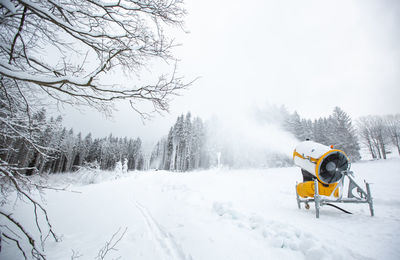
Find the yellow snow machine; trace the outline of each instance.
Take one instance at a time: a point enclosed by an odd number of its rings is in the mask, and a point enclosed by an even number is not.
[[[296,196],[299,209],[301,208],[301,204],[304,203],[306,209],[309,209],[309,203],[314,201],[316,214],[316,218],[319,218],[321,206],[328,205],[334,207],[346,213],[352,214],[332,203],[368,203],[371,216],[374,216],[374,211],[370,188],[370,184],[365,181],[365,190],[356,182],[352,171],[350,171],[350,163],[348,157],[343,151],[311,141],[304,141],[297,146],[294,151],[293,156],[294,163],[301,168],[303,176],[303,182],[296,184]],[[348,183],[348,187],[345,192],[345,183]],[[347,190],[347,196],[343,195]]]

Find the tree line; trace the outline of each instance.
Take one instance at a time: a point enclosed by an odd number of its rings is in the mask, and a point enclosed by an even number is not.
[[[200,118],[191,119],[191,113],[178,117],[174,125],[169,131],[168,135],[160,140],[154,148],[150,157],[150,168],[160,169],[172,171],[188,171],[201,168],[205,169],[222,165],[235,168],[252,167],[279,167],[292,165],[292,160],[287,154],[265,147],[253,148],[254,143],[245,143],[248,141],[231,127],[227,128],[221,124],[217,118],[211,119],[204,123]],[[255,122],[279,125],[282,130],[290,133],[300,141],[308,139],[327,145],[333,145],[338,149],[344,150],[353,162],[361,159],[357,131],[348,114],[337,106],[330,117],[313,120],[301,118],[296,111],[292,115],[284,108],[269,107],[268,109],[256,111]],[[269,132],[265,132],[266,137]]]
[[[198,117],[192,119],[191,113],[178,117],[174,125],[170,129],[168,135],[157,142],[151,154],[149,164],[150,168],[174,171],[186,171],[216,167],[222,164],[233,168],[250,167],[279,167],[292,165],[292,159],[286,155],[272,150],[249,150],[246,145],[240,145],[240,136],[228,137],[230,129],[224,129],[215,118],[204,122]],[[331,115],[312,120],[300,117],[297,112],[289,113],[284,106],[280,107],[271,106],[266,109],[256,111],[255,120],[260,123],[267,123],[279,126],[282,130],[290,133],[301,142],[307,139],[329,146],[333,145],[335,149],[343,150],[353,163],[361,159],[361,146],[367,147],[372,159],[385,159],[393,147],[400,153],[400,115],[376,116],[368,116],[359,118],[354,123],[350,116],[339,107],[335,107]]]
[[[357,161],[361,159],[360,152],[360,144],[366,147],[372,159],[386,159],[388,154],[393,153],[393,150],[396,150],[400,157],[400,114],[379,116],[375,115],[364,116],[356,119],[354,125],[348,114],[338,107],[335,107],[331,116],[313,120],[305,119],[300,117],[297,112],[289,114],[281,110],[282,114],[286,114],[286,118],[283,124],[285,128],[300,140],[304,140],[308,138],[317,142],[327,145],[333,145],[338,149],[345,151],[352,161]]]
[[[358,140],[357,128],[353,125],[352,120],[348,114],[338,107],[334,107],[333,114],[327,117],[323,117],[313,120],[301,118],[297,112],[291,114],[287,114],[283,124],[284,128],[295,136],[298,140],[302,141],[308,139],[328,146],[332,145],[337,149],[343,150],[349,157],[353,161],[357,161],[361,159],[360,152],[360,148]]]
[[[83,138],[81,133],[75,134],[72,128],[68,130],[62,125],[62,116],[47,118],[45,109],[39,109],[29,118],[21,118],[12,125],[2,124],[2,131],[0,137],[1,160],[24,169],[25,175],[30,175],[36,171],[40,173],[49,173],[68,172],[76,170],[83,166],[97,167],[103,170],[113,170],[118,162],[125,162],[127,170],[142,170],[149,168],[173,171],[189,171],[197,169],[206,169],[223,164],[233,168],[248,167],[271,167],[292,165],[289,157],[272,151],[266,151],[255,155],[234,145],[238,140],[233,139],[224,142],[216,132],[220,126],[217,119],[209,120],[205,122],[199,117],[192,118],[191,113],[179,116],[165,137],[158,141],[148,157],[143,151],[141,139],[114,137],[111,133],[108,137],[98,138],[92,138],[91,132]],[[359,140],[367,148],[373,159],[386,159],[391,147],[395,147],[400,155],[400,115],[378,116],[368,116],[359,118],[354,126],[349,115],[337,106],[331,115],[313,120],[301,118],[297,112],[289,113],[284,107],[278,108],[274,107],[263,111],[258,111],[256,120],[280,125],[283,129],[291,133],[300,141],[308,139],[327,145],[332,145],[336,148],[345,151],[352,161],[356,161],[361,158]],[[6,132],[11,126],[16,131],[26,131],[25,136],[11,136]]]
[[[152,151],[150,156],[149,167],[152,169],[183,172],[200,169],[207,169],[215,167],[243,168],[248,167],[262,167],[285,166],[290,165],[290,158],[278,153],[266,150],[254,152],[250,147],[255,144],[251,143],[244,144],[236,132],[222,124],[218,118],[214,117],[204,122],[201,118],[197,117],[193,118],[190,112],[185,115],[179,116],[174,124],[170,129],[167,135],[157,142]]]
[[[15,137],[4,134],[0,135],[0,158],[11,165],[15,165],[24,170],[25,175],[30,175],[36,171],[40,173],[49,173],[68,172],[76,170],[83,166],[97,167],[104,170],[112,170],[118,161],[127,160],[127,164],[128,170],[143,170],[145,166],[145,157],[142,150],[142,142],[140,138],[133,139],[115,137],[110,134],[108,137],[100,138],[92,138],[91,132],[84,137],[82,137],[81,133],[75,134],[73,129],[67,130],[62,124],[62,117],[46,119],[46,109],[41,109],[33,114],[30,119],[21,119],[18,123],[18,128],[26,129],[29,139],[24,136]],[[2,129],[8,129],[7,125],[1,123]]]

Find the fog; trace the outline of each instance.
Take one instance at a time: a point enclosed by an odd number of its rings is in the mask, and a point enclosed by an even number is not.
[[[178,116],[189,111],[204,120],[219,119],[223,136],[240,136],[231,141],[251,145],[252,149],[266,147],[289,155],[296,141],[290,135],[285,133],[275,124],[259,123],[253,116],[253,110],[266,104],[285,105],[290,113],[296,111],[303,117],[312,119],[329,115],[335,106],[339,106],[354,118],[370,114],[392,114],[400,112],[398,98],[400,94],[400,49],[399,43],[400,1],[263,1],[259,0],[243,1],[202,1],[186,0],[187,14],[185,32],[176,28],[169,32],[182,45],[174,50],[178,61],[178,72],[188,80],[200,77],[190,88],[172,99],[169,113],[155,114],[151,121],[143,123],[138,114],[131,110],[128,104],[121,103],[116,106],[118,110],[110,120],[96,112],[85,109],[82,113],[70,107],[63,111],[66,125],[84,133],[92,132],[94,136],[105,136],[111,133],[117,136],[141,137],[150,146],[167,133]],[[140,76],[140,80],[154,80],[159,73],[172,71],[162,62],[153,61]],[[137,81],[136,74],[124,82]]]
[[[235,118],[238,120],[231,120],[224,118],[214,117],[207,122],[208,131],[207,138],[207,144],[211,149],[215,151],[215,156],[221,155],[221,161],[224,166],[235,167],[261,167],[276,166],[276,163],[283,167],[293,153],[294,148],[299,141],[290,134],[286,132],[278,125],[270,123],[261,124],[253,119],[245,118]],[[275,161],[278,156],[279,160]]]

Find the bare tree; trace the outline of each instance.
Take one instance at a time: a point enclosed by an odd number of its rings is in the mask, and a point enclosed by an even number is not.
[[[396,147],[400,157],[400,114],[395,114],[397,115],[389,115],[385,117],[385,122],[387,130],[387,134],[388,134],[391,140],[392,144]]]
[[[379,153],[379,150],[376,150],[376,148],[373,142],[372,135],[371,137],[371,132],[367,118],[363,117],[358,120],[357,125],[360,137],[361,137],[361,141],[367,146],[372,158],[373,159],[377,159],[377,153]]]
[[[139,73],[141,68],[151,59],[156,57],[169,61],[174,60],[170,52],[174,44],[166,36],[163,29],[164,25],[182,26],[182,21],[185,11],[181,6],[182,0],[121,0],[117,1],[81,0],[3,0],[10,4],[1,7],[0,26],[1,33],[0,58],[0,73],[4,88],[22,88],[21,93],[34,92],[43,93],[63,103],[89,105],[102,111],[109,112],[114,100],[129,100],[133,108],[143,116],[148,115],[136,107],[138,100],[150,101],[156,111],[168,110],[168,96],[187,86],[176,74],[175,68],[169,77],[161,75],[155,83],[142,86],[103,84],[105,74],[123,69],[130,73]]]
[[[361,117],[358,121],[358,126],[359,132],[364,142],[368,147],[370,151],[372,158],[386,159],[387,155],[387,150],[388,140],[387,129],[384,121],[382,117],[378,116],[367,116],[365,117]]]
[[[2,239],[13,242],[25,258],[46,259],[41,245],[49,235],[57,240],[45,209],[34,197],[33,193],[48,187],[33,182],[23,174],[26,170],[35,171],[34,167],[22,167],[17,163],[10,163],[7,157],[15,146],[10,144],[21,143],[20,152],[25,146],[45,160],[50,156],[49,147],[43,146],[36,134],[39,128],[44,127],[33,115],[50,99],[59,104],[84,105],[92,107],[108,114],[112,111],[114,101],[125,100],[143,117],[147,117],[151,114],[138,108],[138,102],[143,101],[151,103],[153,112],[168,111],[169,98],[180,90],[188,86],[176,72],[176,65],[171,68],[170,75],[160,75],[153,83],[140,85],[107,83],[107,75],[122,70],[128,74],[139,75],[149,61],[158,58],[176,64],[170,50],[175,46],[173,40],[168,38],[165,33],[166,26],[182,27],[185,13],[181,0],[117,0],[113,1],[91,0],[0,0],[0,192],[2,196],[0,203],[1,227]],[[15,193],[20,198],[31,203],[34,208],[33,216],[36,221],[41,244],[4,206],[10,203],[9,196]],[[46,232],[39,224],[41,216],[47,224]],[[27,252],[26,241],[30,246],[30,257]]]

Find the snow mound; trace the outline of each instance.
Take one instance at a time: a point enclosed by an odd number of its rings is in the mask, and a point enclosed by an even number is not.
[[[305,260],[319,260],[324,259],[328,260],[347,259],[346,256],[352,256],[353,259],[364,259],[366,258],[351,251],[353,250],[346,248],[338,248],[333,241],[322,241],[309,232],[305,232],[289,224],[277,221],[268,220],[254,214],[250,216],[246,216],[240,213],[239,211],[232,208],[232,203],[214,202],[213,207],[213,212],[227,220],[233,220],[232,225],[254,231],[264,238],[266,244],[274,248],[291,251],[297,251],[303,254]]]
[[[35,176],[38,181],[45,182],[53,186],[61,187],[66,186],[84,186],[94,184],[98,184],[115,180],[132,176],[133,176],[138,172],[129,172],[123,173],[123,171],[106,171],[97,169],[87,168],[83,167],[74,172],[61,173],[44,175],[39,176]]]

